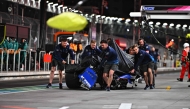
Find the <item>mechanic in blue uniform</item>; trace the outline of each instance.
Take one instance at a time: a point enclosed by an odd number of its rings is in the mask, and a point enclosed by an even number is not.
[[[157,63],[159,62],[160,58],[160,56],[158,52],[156,52],[154,47],[152,47],[150,53],[149,53],[154,59],[154,64],[153,68],[155,77],[156,77],[157,71]]]
[[[149,45],[146,44],[144,40],[145,39],[140,38],[138,41],[139,49],[142,50],[146,51],[148,54],[150,52],[150,48]]]
[[[56,69],[57,64],[58,65],[59,75],[59,88],[62,89],[62,72],[65,68],[66,60],[68,56],[68,54],[70,54],[71,60],[71,64],[74,64],[74,60],[75,58],[73,50],[71,49],[70,48],[68,44],[67,39],[61,39],[61,44],[59,44],[56,46],[52,56],[51,69],[49,83],[46,87],[47,88],[51,87],[52,86],[52,82],[54,77],[54,73]]]
[[[135,61],[136,61],[134,67],[134,69],[130,72],[133,73],[134,73],[135,70],[138,70],[138,67],[140,67],[142,77],[143,75],[144,77],[144,78],[146,85],[144,89],[145,90],[147,90],[150,86],[150,89],[153,89],[153,76],[152,71],[153,63],[154,59],[149,55],[151,54],[148,54],[148,53],[144,51],[139,49],[138,47],[139,46],[135,44],[133,47],[132,47],[135,53],[135,58],[136,56]],[[150,83],[149,85],[149,80],[150,78]],[[148,77],[149,74],[149,78]],[[136,60],[137,59],[139,60]]]
[[[81,57],[83,58],[81,59],[83,59],[88,56],[96,56],[101,54],[101,50],[96,46],[96,41],[95,40],[91,40],[91,41],[90,45],[87,45],[84,50]]]
[[[119,65],[118,57],[116,52],[113,48],[108,45],[108,41],[104,40],[103,40],[99,43],[101,43],[102,55],[103,53],[102,58],[103,59],[102,62],[104,67],[103,74],[103,78],[107,85],[106,90],[109,91],[110,91],[110,86],[112,82],[113,78],[114,71],[115,72],[118,68],[118,63]]]
[[[150,51],[150,49],[149,44],[148,46],[143,38],[140,38],[138,41],[139,49],[142,50],[146,51],[148,54]],[[140,78],[139,81],[139,83],[142,83],[142,78]],[[138,57],[134,57],[136,58]],[[137,60],[139,59],[135,59]]]

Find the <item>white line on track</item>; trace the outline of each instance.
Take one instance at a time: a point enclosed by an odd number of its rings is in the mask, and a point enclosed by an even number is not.
[[[132,105],[132,103],[121,103],[121,104],[118,109],[131,109]]]
[[[65,106],[60,108],[58,109],[68,109],[70,107],[67,106]]]

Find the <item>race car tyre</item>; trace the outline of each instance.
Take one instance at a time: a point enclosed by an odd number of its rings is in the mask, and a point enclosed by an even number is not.
[[[65,74],[65,79],[67,87],[71,89],[76,89],[80,88],[81,83],[80,82],[78,76],[74,74]]]

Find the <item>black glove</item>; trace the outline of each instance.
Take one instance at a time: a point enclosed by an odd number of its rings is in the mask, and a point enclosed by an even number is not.
[[[184,68],[186,66],[186,62],[182,62],[181,64]]]

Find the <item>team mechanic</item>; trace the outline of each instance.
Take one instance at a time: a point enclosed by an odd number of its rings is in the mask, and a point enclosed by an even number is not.
[[[144,40],[145,39],[140,38],[138,41],[139,49],[142,50],[146,51],[148,54],[150,52],[150,48],[149,45],[146,44]]]
[[[101,50],[96,46],[96,41],[95,40],[91,40],[91,41],[90,45],[87,45],[84,50],[81,57],[83,58],[81,59],[83,59],[88,56],[96,56],[101,54]]]
[[[68,44],[67,39],[61,39],[61,44],[58,44],[55,49],[53,53],[51,65],[52,65],[50,74],[49,83],[46,87],[47,88],[51,87],[52,86],[52,82],[54,77],[54,73],[56,69],[57,64],[58,65],[59,75],[59,88],[62,89],[62,79],[63,77],[62,72],[65,68],[66,60],[68,56],[68,54],[70,54],[71,60],[71,64],[74,64],[74,58],[75,58],[72,48],[71,50]]]
[[[107,85],[106,88],[107,91],[110,91],[110,86],[112,82],[113,78],[113,76],[114,72],[118,69],[118,65],[119,63],[116,51],[112,48],[113,47],[108,46],[108,42],[105,40],[103,40],[100,42],[101,44],[102,55],[101,53],[102,60],[103,59],[101,64],[100,64],[102,68],[102,64],[104,67],[103,74],[103,78]]]
[[[151,89],[155,88],[153,86],[153,76],[152,71],[153,63],[154,59],[146,52],[142,50],[141,50],[137,47],[139,46],[135,44],[133,47],[132,47],[135,53],[135,58],[136,56],[135,61],[136,61],[134,67],[134,69],[130,72],[133,73],[134,73],[135,70],[138,70],[138,66],[140,66],[140,71],[142,76],[144,76],[144,78],[146,85],[144,89],[145,90],[147,90],[150,86],[150,90]],[[148,77],[149,74],[149,79]],[[149,83],[150,80],[150,85]],[[136,60],[137,59],[139,60]]]

